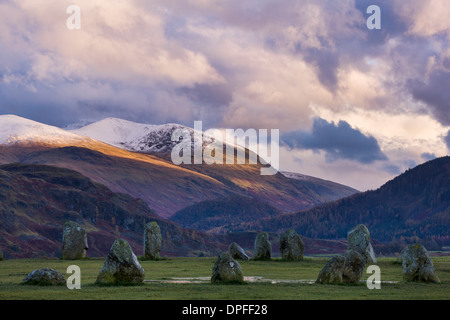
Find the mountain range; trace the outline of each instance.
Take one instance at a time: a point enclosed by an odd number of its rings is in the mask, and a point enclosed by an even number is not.
[[[395,241],[412,241],[416,239],[450,245],[450,157],[446,156],[432,160],[407,171],[375,190],[360,193],[306,210],[293,213],[285,213],[268,217],[262,217],[257,220],[221,227],[226,232],[233,232],[251,230],[264,230],[274,232],[280,232],[288,228],[294,228],[299,234],[315,239],[319,238],[332,239],[346,238],[348,230],[359,224],[365,224],[369,229],[373,238],[384,242]]]
[[[273,206],[282,212],[296,211],[312,207],[318,204],[335,200],[356,193],[355,189],[335,183],[329,182],[319,185],[287,177],[281,173],[271,176],[260,176],[260,164],[252,165],[176,165],[171,162],[169,157],[171,134],[175,125],[152,126],[111,118],[71,131],[64,130],[12,115],[2,115],[0,121],[0,164],[15,162],[44,164],[67,168],[77,171],[89,178],[106,186],[115,192],[125,193],[145,201],[161,217],[168,218],[185,207],[201,201],[215,199],[234,194],[251,196]],[[93,138],[78,133],[90,134]]]
[[[158,217],[145,202],[125,194],[115,193],[106,187],[72,170],[46,165],[14,163],[0,166],[0,221],[2,222],[0,230],[0,249],[6,258],[61,257],[62,227],[65,221],[69,220],[77,222],[87,230],[88,257],[105,256],[114,240],[120,237],[128,240],[137,255],[141,255],[143,251],[143,237],[144,227],[147,222],[156,221],[161,228],[162,238],[162,256],[190,256],[215,255],[225,250],[231,242],[238,242],[248,251],[252,251],[256,232],[238,232],[230,234],[213,234],[182,227],[169,220]],[[304,237],[307,253],[327,253],[345,250],[345,243],[341,241],[308,239]],[[275,233],[270,233],[274,254],[278,251],[279,236]]]
[[[8,221],[0,229],[5,242],[0,244],[0,249],[13,256],[19,257],[35,255],[40,251],[57,256],[60,227],[66,218],[78,219],[92,231],[92,254],[104,254],[112,237],[120,235],[132,241],[139,247],[139,240],[142,236],[136,226],[131,227],[119,221],[140,221],[140,225],[149,219],[160,219],[169,234],[180,241],[169,240],[165,252],[170,255],[186,255],[195,252],[209,253],[225,245],[216,237],[190,229],[185,229],[168,220],[175,213],[190,206],[204,202],[244,197],[271,209],[270,214],[300,210],[357,193],[355,189],[329,181],[317,179],[293,179],[281,173],[271,176],[260,176],[260,164],[226,165],[174,165],[168,156],[173,145],[170,138],[173,130],[183,126],[174,124],[158,125],[139,124],[119,119],[109,118],[75,130],[65,130],[12,115],[1,115],[0,120],[0,162],[3,166],[4,184],[2,210],[2,220]],[[66,178],[47,179],[52,173],[56,175],[79,177],[71,181],[86,181],[97,187],[79,191],[76,183],[69,186],[60,183]],[[67,192],[78,195],[72,201],[93,202],[83,207],[72,204],[59,194]],[[104,208],[113,208],[109,214],[104,210],[102,218],[93,222],[89,216],[101,210],[101,201],[108,201]],[[226,224],[237,217],[229,216],[222,223]],[[39,190],[48,187],[48,193],[39,194]],[[41,172],[43,176],[33,176],[33,172]],[[125,195],[131,198],[121,201]],[[93,198],[91,192],[99,195]],[[120,212],[119,216],[114,216],[115,212]],[[125,206],[117,205],[126,202]]]
[[[367,225],[375,242],[412,241],[418,238],[446,245],[450,244],[450,178],[450,156],[436,159],[409,170],[374,191],[360,192],[344,185],[298,173],[280,172],[271,176],[262,176],[260,172],[261,164],[223,165],[174,165],[169,158],[175,143],[170,139],[174,129],[183,128],[194,134],[193,129],[176,124],[151,125],[110,118],[76,129],[66,130],[11,115],[1,115],[0,121],[0,250],[10,257],[59,256],[62,225],[67,219],[77,221],[87,228],[90,245],[88,255],[97,256],[106,255],[114,238],[121,237],[127,239],[138,252],[142,249],[143,226],[147,221],[158,221],[163,233],[163,255],[211,255],[226,249],[230,242],[238,242],[245,250],[251,250],[256,232],[263,230],[269,232],[275,253],[280,232],[293,227],[303,238],[309,253],[328,253],[345,250],[345,239],[348,230],[360,223]],[[204,144],[214,140],[210,137],[204,136]]]

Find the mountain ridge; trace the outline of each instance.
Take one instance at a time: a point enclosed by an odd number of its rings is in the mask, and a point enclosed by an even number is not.
[[[429,161],[405,172],[385,184],[376,190],[363,192],[309,209],[293,213],[287,213],[236,226],[229,227],[226,231],[242,231],[259,229],[274,232],[279,232],[287,228],[293,228],[301,234],[311,238],[336,239],[345,238],[349,229],[358,224],[364,224],[369,228],[372,237],[380,241],[393,241],[415,237],[450,244],[450,178],[450,155]]]
[[[274,235],[288,228],[294,228],[311,243],[318,244],[316,239],[321,238],[330,248],[341,247],[347,232],[356,224],[363,223],[368,226],[374,239],[380,241],[392,241],[424,237],[440,243],[450,243],[450,192],[448,183],[450,175],[450,157],[443,157],[428,162],[409,170],[375,190],[360,193],[355,189],[333,182],[297,173],[281,172],[271,176],[260,176],[260,164],[224,165],[174,165],[168,157],[169,144],[167,149],[133,151],[30,120],[11,115],[0,116],[0,124],[5,124],[0,131],[0,165],[6,165],[0,171],[0,188],[4,187],[0,211],[3,229],[8,223],[14,222],[9,227],[14,227],[16,210],[25,218],[28,214],[22,210],[26,202],[17,201],[12,205],[4,202],[18,200],[18,196],[8,197],[8,190],[14,190],[15,186],[27,188],[35,197],[32,207],[38,210],[45,206],[45,197],[39,200],[39,190],[54,190],[51,209],[61,218],[65,215],[76,218],[81,212],[74,210],[61,211],[62,205],[74,205],[67,202],[67,188],[76,188],[69,193],[73,195],[84,191],[77,186],[98,191],[97,184],[115,194],[114,199],[125,197],[136,207],[148,212],[148,216],[163,222],[178,240],[171,240],[171,251],[166,254],[202,254],[226,247],[225,240],[242,239],[249,245],[255,232],[265,230]],[[25,246],[44,240],[48,235],[53,237],[53,249],[56,245],[56,231],[53,218],[41,212],[35,219],[43,218],[38,223],[49,224],[32,232],[26,231],[3,237],[9,241],[10,254],[14,254],[14,241],[19,241]],[[127,229],[126,224],[109,221],[113,217],[107,212],[107,221],[99,225],[94,241],[94,246],[101,252],[111,245],[106,240],[121,232],[137,244],[141,236],[137,229]],[[259,211],[248,212],[247,220],[235,222],[232,215],[217,217],[217,212],[209,212],[208,204],[216,205],[222,202],[227,210],[238,213],[240,203],[251,208],[251,203],[244,203],[250,199],[259,204]],[[204,226],[184,224],[193,229],[184,229],[170,221],[170,217],[186,208],[193,210],[202,209],[195,213],[199,223],[205,222]],[[35,176],[39,172],[8,172],[13,167],[46,165],[53,169],[45,176]],[[50,179],[62,170],[71,170],[85,177],[71,180],[66,186],[64,178]],[[164,141],[169,141],[170,131],[164,131]],[[138,214],[139,226],[146,220]],[[26,199],[27,192],[21,191],[21,197]],[[97,212],[91,207],[90,214]],[[129,215],[124,208],[124,217]],[[82,216],[89,220],[93,217]],[[191,241],[187,247],[185,241]]]
[[[306,208],[356,192],[350,189],[337,189],[337,194],[323,197],[308,184],[289,179],[280,174],[265,177],[260,175],[260,164],[250,165],[174,165],[167,156],[167,152],[134,152],[70,132],[70,136],[77,139],[59,140],[55,138],[58,143],[41,142],[49,137],[44,136],[44,139],[26,139],[21,143],[20,139],[0,146],[0,164],[15,162],[46,164],[73,169],[94,180],[103,184],[115,192],[128,193],[134,197],[142,199],[162,217],[167,218],[182,208],[199,202],[233,194],[241,194],[251,196],[269,204],[284,212],[294,211]],[[3,131],[4,142],[10,136],[14,136],[14,127],[10,127],[10,131]],[[39,124],[43,128],[40,132],[53,132],[55,127]],[[0,121],[10,121],[10,116],[0,116]],[[15,121],[28,122],[29,120],[14,116]],[[126,124],[135,125],[131,121]],[[166,136],[166,140],[171,138]]]
[[[63,223],[69,220],[77,222],[86,229],[89,247],[87,257],[101,257],[107,255],[114,240],[120,237],[126,239],[139,257],[143,251],[143,237],[144,227],[147,222],[155,221],[160,225],[162,236],[162,256],[214,256],[226,250],[231,242],[237,242],[251,252],[257,232],[246,232],[221,235],[204,233],[191,229],[182,228],[172,221],[156,216],[144,201],[131,197],[126,194],[114,193],[105,186],[93,181],[74,170],[52,166],[35,164],[12,163],[0,166],[0,238],[0,250],[7,259],[16,258],[61,258],[62,248]],[[304,238],[308,246],[306,253],[327,253],[343,250],[344,244],[340,241],[320,241]],[[278,234],[270,234],[274,253],[278,252]]]

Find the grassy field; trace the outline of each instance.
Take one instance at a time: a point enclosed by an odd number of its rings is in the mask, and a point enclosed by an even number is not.
[[[305,257],[304,261],[288,262],[275,259],[268,261],[240,261],[244,276],[255,276],[270,279],[284,280],[276,283],[266,282],[247,282],[242,285],[214,285],[206,281],[199,283],[168,283],[164,281],[175,278],[210,277],[215,258],[169,258],[158,261],[140,261],[146,273],[144,283],[138,286],[104,287],[95,284],[96,277],[104,262],[103,258],[93,258],[75,261],[24,259],[0,261],[0,300],[12,299],[16,300],[29,299],[70,300],[74,299],[105,300],[121,299],[156,300],[160,299],[167,300],[271,300],[314,299],[343,300],[364,299],[376,300],[437,299],[450,300],[450,257],[432,257],[441,284],[406,283],[402,281],[402,269],[400,264],[395,263],[396,258],[379,258],[378,265],[381,270],[381,290],[369,290],[364,282],[357,285],[323,285],[298,282],[300,280],[314,280],[328,259],[323,257]],[[30,271],[48,266],[61,272],[67,277],[66,271],[68,266],[74,264],[81,268],[81,290],[69,290],[66,286],[56,287],[41,287],[20,285],[23,279]],[[369,275],[365,271],[362,280],[366,280]],[[286,280],[297,280],[292,283]]]

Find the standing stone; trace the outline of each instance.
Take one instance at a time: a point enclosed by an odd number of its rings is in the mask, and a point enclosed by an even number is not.
[[[236,259],[247,260],[248,262],[249,258],[241,246],[240,246],[235,242],[234,242],[229,245],[228,251],[232,258]]]
[[[272,250],[270,241],[268,239],[268,233],[266,232],[259,232],[257,236],[255,242],[255,248],[254,259],[263,260],[270,260],[271,258],[271,252]]]
[[[212,272],[211,283],[243,283],[244,279],[240,264],[234,259],[233,259],[229,253],[224,253],[219,255],[213,267]]]
[[[149,223],[145,225],[144,244],[144,258],[149,259],[156,260],[160,258],[160,254],[162,241],[161,231],[159,225],[154,221]]]
[[[64,223],[63,229],[62,252],[62,259],[68,260],[81,259],[86,257],[86,251],[88,248],[87,239],[87,235],[86,230],[77,223],[72,221],[68,221]]]
[[[288,260],[303,260],[304,247],[304,243],[300,237],[294,229],[289,229],[282,234],[280,238],[280,252],[283,259]]]
[[[66,281],[62,273],[50,268],[42,268],[33,271],[30,273],[23,279],[22,284],[27,285],[55,286],[60,285],[65,285]]]
[[[365,268],[365,262],[364,256],[353,250],[345,252],[344,256],[346,260],[343,268],[342,275],[344,283],[358,283],[362,276],[363,272]]]
[[[98,275],[96,283],[100,284],[140,284],[144,279],[145,273],[143,268],[139,263],[128,242],[122,239],[117,239],[112,246],[108,255],[105,260],[104,264]]]
[[[360,280],[365,267],[365,262],[363,256],[359,253],[353,250],[349,250],[345,254],[336,256],[330,259],[319,273],[316,283],[326,284],[331,283],[338,283],[351,284],[358,283]]]
[[[352,230],[348,232],[347,243],[347,250],[354,250],[361,254],[367,263],[377,263],[373,248],[370,243],[370,233],[368,229],[365,225],[361,224],[352,229]]]
[[[320,272],[316,281],[316,283],[322,283],[320,284],[329,283],[343,283],[343,278],[342,271],[344,267],[345,262],[346,258],[342,255],[337,255],[339,256],[335,256],[328,261]]]
[[[4,253],[0,251],[0,261],[2,261],[4,259],[3,254]]]
[[[419,244],[412,244],[407,246],[406,246],[401,255],[402,266],[403,272],[403,277],[405,281],[420,282],[424,282],[441,283],[435,272],[435,269],[426,249],[423,245]]]

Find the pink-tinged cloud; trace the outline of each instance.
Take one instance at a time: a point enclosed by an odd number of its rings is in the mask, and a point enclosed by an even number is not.
[[[50,124],[63,126],[78,121],[95,121],[109,116],[150,123],[176,122],[192,126],[194,120],[202,120],[208,126],[235,128],[277,128],[284,132],[300,130],[313,133],[315,118],[326,119],[329,123],[343,121],[379,142],[380,151],[399,168],[402,157],[420,162],[424,153],[441,155],[445,145],[442,136],[450,127],[447,83],[450,79],[449,6],[446,0],[421,1],[383,0],[343,0],[289,0],[281,2],[273,0],[230,1],[158,0],[81,0],[75,1],[45,0],[0,1],[0,113],[15,114]],[[419,117],[426,120],[422,127],[432,131],[431,138],[426,141],[410,134],[411,130],[376,129],[388,123],[397,128]],[[367,30],[367,7],[372,4],[380,5],[382,15],[382,30]],[[70,30],[66,28],[67,6],[74,4],[81,8],[81,30]],[[373,126],[373,118],[380,121],[380,126]],[[356,115],[367,114],[367,119]]]

